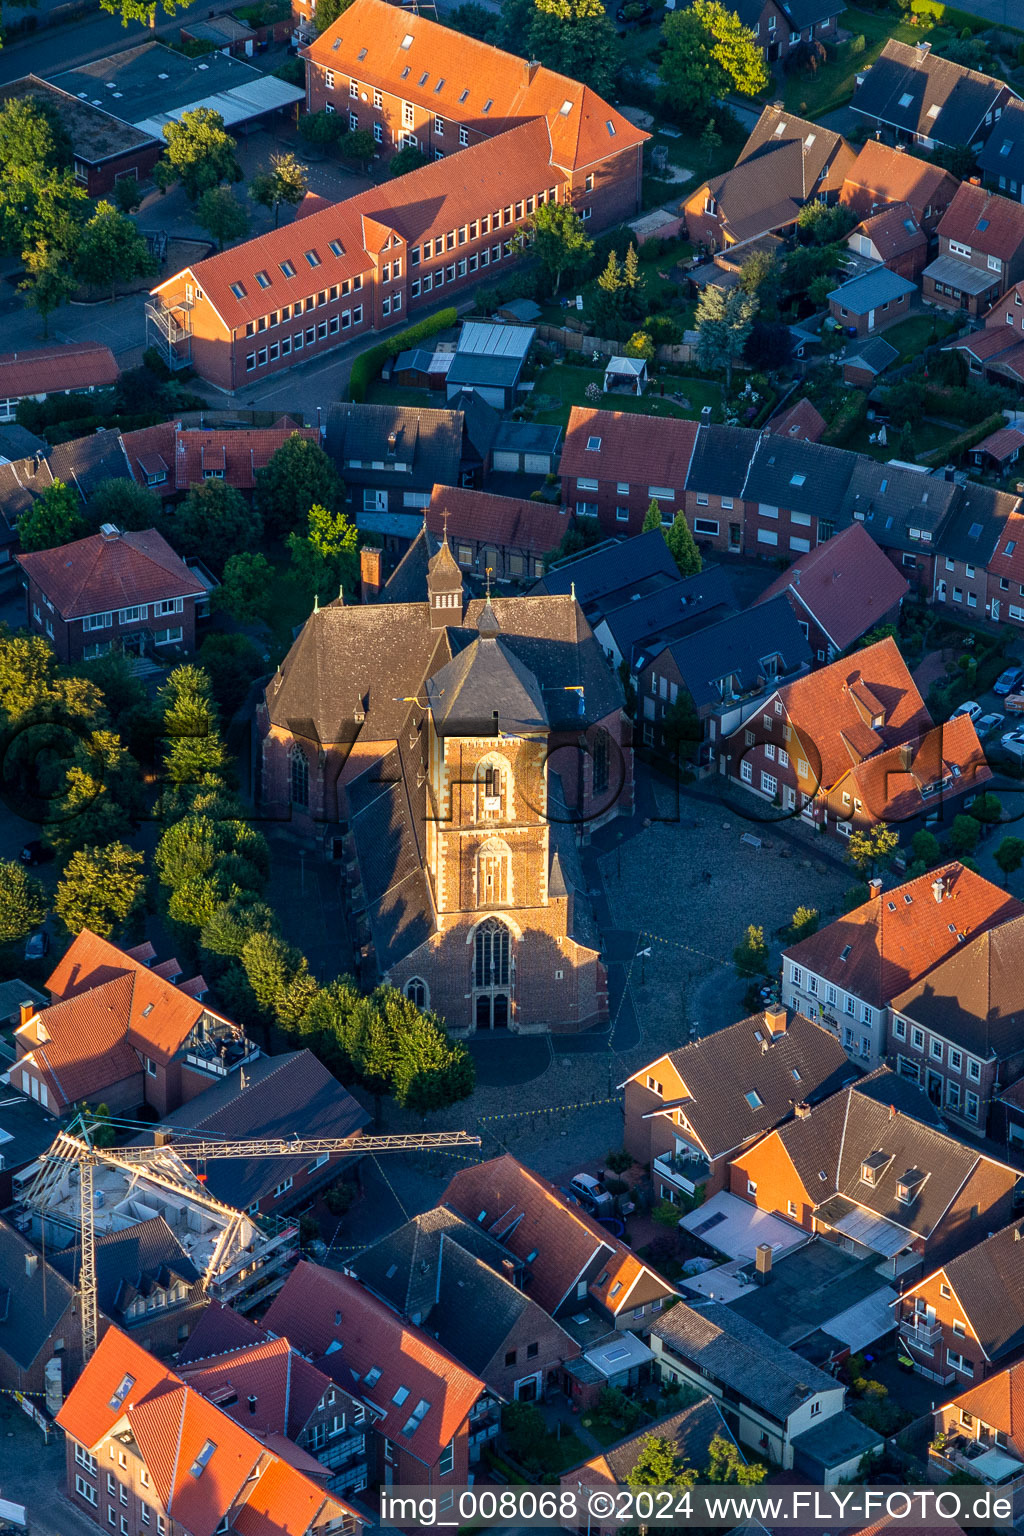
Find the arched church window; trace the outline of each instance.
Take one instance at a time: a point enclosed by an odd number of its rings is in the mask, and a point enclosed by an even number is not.
[[[309,800],[309,768],[307,756],[296,743],[290,751],[290,798],[293,804],[308,806]]]

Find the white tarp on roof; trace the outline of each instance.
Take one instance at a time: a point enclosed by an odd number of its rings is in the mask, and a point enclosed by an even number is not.
[[[808,1242],[808,1236],[802,1229],[754,1206],[727,1191],[719,1191],[712,1198],[680,1219],[679,1226],[729,1257],[753,1262],[759,1245],[765,1243],[770,1244],[775,1258]]]
[[[139,121],[134,126],[158,139],[162,139],[162,128],[166,122],[180,121],[184,113],[205,107],[220,113],[227,128],[305,98],[305,90],[273,76],[264,75],[240,85],[181,106],[166,114],[162,113]]]
[[[618,1336],[585,1352],[585,1359],[604,1375],[609,1378],[629,1369],[643,1365],[654,1359],[654,1353],[635,1335],[624,1331]]]

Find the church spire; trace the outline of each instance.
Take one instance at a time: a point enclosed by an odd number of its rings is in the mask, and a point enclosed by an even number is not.
[[[464,594],[462,574],[453,555],[448,541],[446,512],[443,537],[439,550],[429,561],[427,581],[431,628],[438,629],[462,623]]]

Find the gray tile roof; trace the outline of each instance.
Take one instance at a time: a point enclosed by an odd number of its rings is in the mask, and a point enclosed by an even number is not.
[[[636,1464],[649,1436],[654,1435],[672,1441],[677,1453],[686,1465],[701,1473],[707,1468],[712,1440],[719,1435],[727,1439],[731,1437],[719,1410],[711,1396],[705,1396],[675,1413],[655,1421],[606,1449],[602,1456],[618,1482],[624,1483]]]
[[[715,683],[727,676],[737,677],[739,692],[753,691],[765,674],[765,661],[781,655],[780,680],[806,670],[812,659],[809,643],[800,628],[786,595],[781,593],[777,597],[668,643],[665,647],[670,653],[698,709],[719,702],[722,694]]]
[[[31,1367],[51,1336],[70,1312],[73,1305],[73,1287],[52,1265],[45,1262],[34,1247],[26,1241],[14,1227],[0,1219],[0,1350],[25,1371]],[[26,1272],[26,1261],[34,1257],[35,1269],[30,1277]]]
[[[948,146],[971,145],[986,134],[985,116],[992,111],[1003,87],[1003,82],[909,44],[890,38],[853,97],[852,109],[871,118],[910,133],[916,133]]]
[[[77,490],[84,502],[100,482],[109,479],[132,479],[129,464],[118,430],[103,429],[91,435],[59,444],[42,456],[31,456],[0,466],[0,510],[9,519],[13,519],[28,507],[57,479]]]
[[[852,1412],[844,1410],[794,1437],[793,1448],[804,1457],[810,1457],[827,1468],[838,1468],[852,1460],[882,1450],[884,1442],[881,1435],[859,1419]]]
[[[811,25],[842,14],[846,9],[845,0],[780,0],[781,7],[795,30],[800,30]]]
[[[764,1289],[754,1283],[729,1304],[731,1308],[792,1349],[818,1328],[828,1329],[830,1321],[867,1298],[884,1292],[884,1301],[894,1299],[896,1293],[876,1270],[874,1262],[850,1255],[820,1236],[799,1248],[774,1260],[768,1285]],[[747,1272],[753,1280],[754,1264],[749,1264]]]
[[[957,496],[958,488],[954,483],[909,469],[878,462],[866,456],[851,455],[853,469],[841,503],[840,520],[844,524],[855,519],[862,522],[873,538],[882,548],[918,552],[928,555],[934,552],[939,532]],[[910,528],[932,536],[924,540],[910,535]]]
[[[481,634],[427,681],[425,693],[438,735],[477,736],[492,733],[495,726],[512,735],[521,735],[542,729],[547,723],[547,709],[537,680],[514,654],[500,635]]]
[[[632,662],[640,649],[650,648],[654,640],[665,640],[702,629],[711,623],[722,620],[735,611],[736,605],[731,581],[724,567],[713,566],[696,575],[681,580],[635,600],[631,598],[605,614],[604,620],[620,654]]]
[[[981,568],[988,564],[1004,531],[1009,516],[1019,507],[1020,498],[1006,491],[974,482],[960,486],[952,506],[951,514],[937,535],[936,544],[937,553]]]
[[[752,460],[760,439],[760,433],[748,428],[710,424],[699,428],[687,482],[687,487],[726,497],[741,498]]]
[[[502,420],[497,429],[494,440],[495,450],[554,454],[557,450],[562,431],[561,427],[548,423]]]
[[[877,375],[890,366],[899,356],[898,350],[880,336],[873,336],[851,341],[846,347],[841,361],[868,370]]]
[[[1024,103],[1011,99],[1005,106],[1000,121],[996,124],[977,158],[977,164],[991,181],[996,181],[1003,176],[1007,181],[1014,180],[1019,184],[1024,183]]]
[[[846,450],[804,440],[793,440],[771,434],[762,434],[752,461],[744,489],[744,499],[815,516],[819,519],[837,518],[859,456]]]
[[[893,1000],[893,1010],[983,1059],[1002,1059],[1019,1053],[1024,1031],[1024,917],[1017,917],[978,936]]]
[[[531,590],[533,594],[568,595],[575,589],[576,599],[584,609],[609,597],[634,591],[645,582],[649,591],[678,580],[678,568],[660,531],[656,529],[618,542],[609,542],[591,551],[582,553],[549,570]]]
[[[681,1301],[653,1323],[651,1335],[684,1360],[698,1367],[709,1380],[741,1393],[744,1399],[783,1422],[817,1393],[841,1390],[838,1381],[793,1353],[729,1307],[714,1301],[695,1307]]]
[[[157,1216],[121,1230],[97,1234],[95,1255],[98,1303],[101,1311],[112,1320],[123,1322],[126,1310],[138,1295],[146,1299],[157,1287],[165,1289],[176,1280],[183,1281],[198,1300],[201,1296],[200,1273],[163,1217]],[[52,1263],[68,1281],[78,1284],[81,1261],[80,1246],[76,1243],[53,1254]]]
[[[346,403],[330,404],[327,413],[325,445],[343,479],[352,484],[432,491],[434,483],[458,485],[464,421],[460,411],[377,404]]]
[[[900,275],[883,266],[853,278],[830,292],[828,298],[835,301],[843,308],[855,315],[862,316],[886,303],[891,302],[916,291],[916,285]]]

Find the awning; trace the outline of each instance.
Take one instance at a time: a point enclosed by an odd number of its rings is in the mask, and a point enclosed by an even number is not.
[[[654,1354],[642,1340],[634,1334],[624,1331],[620,1335],[585,1352],[585,1359],[608,1379],[621,1373],[648,1363],[654,1359]]]
[[[814,1211],[816,1220],[867,1248],[886,1257],[893,1257],[909,1246],[913,1236],[909,1231],[855,1204],[842,1196],[833,1196]]]
[[[278,108],[305,99],[305,90],[273,76],[265,75],[246,83],[184,105],[169,112],[139,121],[134,126],[162,141],[164,124],[172,121],[179,122],[185,113],[201,108],[209,108],[220,113],[226,128],[254,119]]]
[[[977,1473],[990,1483],[1002,1483],[1024,1473],[1024,1464],[1000,1450],[993,1448],[970,1460],[968,1465],[972,1474]]]
[[[965,293],[976,295],[998,286],[999,280],[995,274],[972,266],[953,257],[940,256],[923,270],[922,277],[927,277]]]

